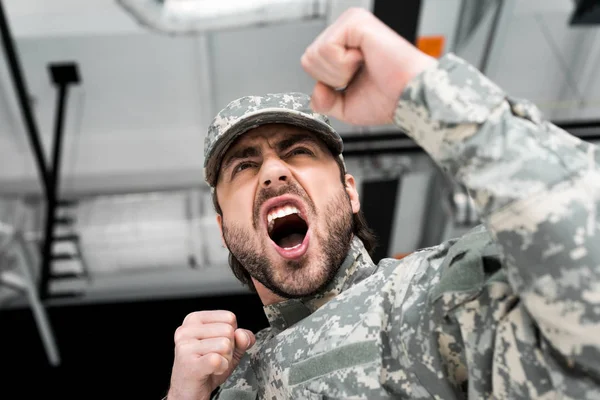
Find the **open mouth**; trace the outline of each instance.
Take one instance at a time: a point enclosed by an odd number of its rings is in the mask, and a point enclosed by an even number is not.
[[[267,216],[267,228],[270,238],[275,244],[283,249],[290,250],[300,246],[304,241],[308,229],[308,225],[301,215],[299,209],[292,205],[288,204],[281,207],[276,207],[270,210]]]
[[[270,209],[267,214],[267,231],[268,235],[274,244],[277,251],[285,258],[297,258],[303,255],[306,251],[308,243],[308,234],[309,226],[300,210],[295,205],[287,203],[288,204],[279,205]]]

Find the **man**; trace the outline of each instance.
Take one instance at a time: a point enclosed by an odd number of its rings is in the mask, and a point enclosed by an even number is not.
[[[420,52],[365,10],[349,10],[315,40],[300,60],[304,68],[317,82],[310,99],[299,94],[238,98],[218,114],[210,128],[205,150],[206,181],[213,189],[218,221],[235,275],[257,291],[271,326],[255,334],[237,326],[234,314],[221,310],[189,313],[175,333],[175,356],[168,399],[207,399],[214,390],[218,399],[342,399],[435,398],[439,399],[600,398],[600,248],[597,244],[600,225],[600,153],[593,145],[581,141],[542,120],[533,105],[511,98],[462,59],[449,55],[437,61]],[[374,266],[366,249],[372,239],[360,218],[360,204],[353,177],[344,170],[341,140],[323,116],[312,110],[358,125],[395,123],[408,133],[445,171],[470,190],[484,225],[462,237],[398,260],[386,259]]]

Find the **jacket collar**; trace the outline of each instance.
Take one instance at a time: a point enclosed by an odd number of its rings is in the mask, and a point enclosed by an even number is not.
[[[305,298],[297,299],[290,299],[263,307],[271,327],[280,331],[284,330],[298,322],[311,314],[323,305],[350,287],[365,279],[376,271],[377,267],[373,262],[362,242],[358,237],[354,236],[352,240],[350,248],[344,260],[332,281],[328,284],[324,290],[314,295]]]

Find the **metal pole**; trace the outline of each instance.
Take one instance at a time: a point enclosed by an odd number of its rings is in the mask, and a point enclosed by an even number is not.
[[[501,0],[494,17],[493,26],[490,30],[490,34],[487,41],[484,57],[479,67],[481,71],[493,80],[500,62],[508,30],[509,31],[511,19],[514,17],[513,13],[516,6],[516,0]]]
[[[59,351],[54,335],[52,327],[45,309],[36,292],[35,281],[32,271],[34,270],[34,262],[28,252],[27,243],[18,231],[15,237],[17,246],[17,253],[20,259],[18,264],[25,279],[27,287],[26,292],[33,314],[49,363],[53,366],[58,366],[61,362]]]
[[[63,83],[58,86],[57,97],[57,105],[55,117],[55,122],[52,167],[50,171],[49,188],[46,211],[46,219],[44,241],[42,256],[42,264],[40,284],[40,293],[43,300],[49,297],[49,286],[53,238],[58,194],[62,146],[65,106],[67,100],[68,88],[68,83]]]
[[[40,139],[38,129],[30,105],[28,92],[15,49],[13,39],[3,6],[2,1],[0,0],[0,32],[2,40],[3,49],[8,62],[8,65],[20,107],[21,115],[23,119],[28,137],[33,150],[39,175],[43,190],[47,196],[49,192],[49,176],[42,145]]]

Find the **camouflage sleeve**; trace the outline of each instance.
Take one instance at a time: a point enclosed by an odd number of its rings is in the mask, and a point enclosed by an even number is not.
[[[508,280],[550,349],[546,353],[600,383],[600,153],[595,145],[582,141],[544,120],[535,106],[526,101],[511,98],[473,67],[456,56],[450,54],[440,59],[438,65],[413,79],[400,97],[395,114],[395,122],[421,146],[443,170],[468,189],[476,204],[483,223],[500,249]]]
[[[255,343],[242,357],[239,364],[236,368],[223,384],[217,389],[211,399],[218,400],[254,400],[259,398],[263,398],[261,390],[265,390],[259,386],[254,370],[252,366],[252,358],[256,356],[263,344],[267,341],[272,338],[273,334],[271,327],[267,327],[255,333]]]
[[[257,398],[257,384],[254,373],[251,366],[250,356],[246,353],[240,361],[240,363],[230,376],[213,394],[211,399],[216,400],[253,400]]]

